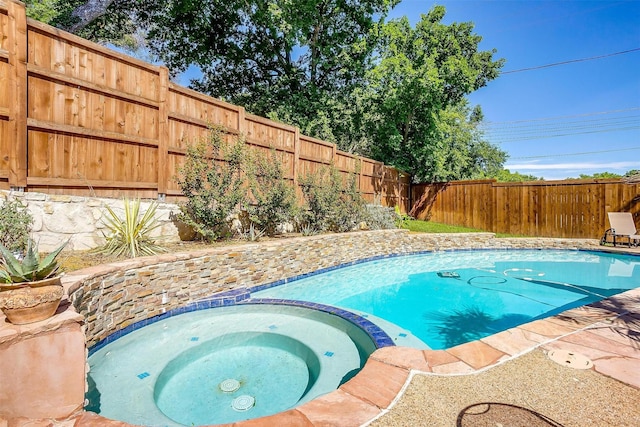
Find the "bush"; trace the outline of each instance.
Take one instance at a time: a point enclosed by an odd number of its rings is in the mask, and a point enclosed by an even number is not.
[[[178,216],[179,220],[192,227],[203,240],[213,241],[230,235],[229,221],[232,214],[246,200],[246,190],[242,173],[245,160],[244,142],[240,138],[236,138],[233,142],[226,142],[221,128],[211,128],[207,139],[202,139],[188,147],[184,165],[180,168],[177,182],[187,199],[185,203],[181,205],[181,212]]]
[[[395,209],[390,207],[386,207],[379,205],[373,205],[366,205],[364,221],[365,221],[369,229],[373,230],[390,229],[397,228],[397,221],[398,217]]]
[[[305,210],[301,216],[302,227],[320,232],[326,231],[343,232],[353,230],[364,217],[364,201],[357,188],[357,174],[351,172],[344,183],[340,172],[332,165],[320,169],[316,172],[308,174],[300,179],[300,183],[305,201]]]
[[[5,199],[0,207],[0,244],[13,253],[24,254],[28,245],[33,218],[26,206],[20,200],[15,200]]]
[[[266,155],[261,152],[254,151],[248,164],[249,183],[252,197],[246,208],[251,225],[255,224],[261,227],[268,236],[276,234],[278,225],[292,221],[297,211],[295,189],[285,178],[283,163],[275,151],[271,150],[270,154]]]

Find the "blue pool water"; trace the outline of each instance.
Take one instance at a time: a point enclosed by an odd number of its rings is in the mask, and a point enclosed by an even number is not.
[[[399,344],[422,348],[443,349],[484,337],[536,319],[547,317],[565,310],[591,303],[627,290],[640,286],[640,257],[599,252],[555,250],[486,250],[441,252],[389,258],[353,265],[253,293],[251,298],[281,298],[316,302],[351,310],[376,323]]]
[[[89,376],[88,409],[106,417],[138,425],[163,426],[186,426],[228,423],[272,414],[289,409],[336,389],[359,371],[376,347],[367,333],[347,320],[331,314],[302,307],[248,304],[192,312],[169,317],[134,331],[92,352],[89,358]]]

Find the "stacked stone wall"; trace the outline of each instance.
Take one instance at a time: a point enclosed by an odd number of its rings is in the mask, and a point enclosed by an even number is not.
[[[60,195],[54,195],[31,192],[21,192],[0,190],[0,206],[6,199],[15,199],[21,201],[27,208],[33,218],[32,233],[35,240],[39,242],[40,251],[50,251],[59,246],[63,242],[69,240],[67,250],[87,250],[98,246],[104,242],[102,232],[109,234],[102,219],[106,210],[105,206],[110,206],[119,217],[124,218],[123,203],[121,199],[114,199]],[[156,218],[161,225],[154,231],[153,236],[163,236],[169,241],[179,241],[179,233],[173,218],[179,210],[178,205],[160,202],[156,212]],[[145,212],[150,205],[150,201],[141,201],[141,212]]]
[[[290,238],[248,245],[217,248],[197,252],[142,258],[93,268],[77,272],[63,279],[75,309],[87,319],[87,340],[89,346],[130,325],[225,291],[253,288],[301,276],[316,271],[375,257],[439,250],[496,248],[598,248],[598,242],[594,240],[554,239],[498,239],[490,233],[446,234],[420,234],[399,230],[372,231]]]

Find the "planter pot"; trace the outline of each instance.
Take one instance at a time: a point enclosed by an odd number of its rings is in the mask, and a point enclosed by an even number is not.
[[[31,323],[47,319],[55,314],[64,293],[64,289],[60,281],[60,276],[39,281],[10,285],[2,285],[0,293],[0,308],[11,323],[18,325]]]

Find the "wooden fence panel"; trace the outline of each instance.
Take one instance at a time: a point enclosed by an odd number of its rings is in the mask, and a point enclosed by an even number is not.
[[[12,151],[11,145],[15,143],[11,140],[12,130],[10,108],[12,96],[11,95],[10,75],[11,69],[9,65],[9,23],[8,8],[6,4],[0,2],[0,154],[0,189],[9,189],[9,179],[10,165],[9,156],[5,154]]]
[[[176,201],[180,196],[180,190],[175,181],[189,144],[208,136],[209,126],[221,126],[228,140],[241,136],[254,149],[265,152],[275,149],[285,165],[287,178],[297,185],[298,177],[333,163],[346,175],[357,170],[357,164],[361,163],[359,185],[367,200],[392,204],[403,203],[408,207],[409,195],[408,181],[380,163],[338,152],[334,144],[301,135],[299,129],[245,113],[245,109],[170,83],[167,68],[152,65],[108,49],[73,35],[27,18],[23,4],[14,0],[0,0],[0,153],[0,188],[18,187],[25,190],[61,194],[94,195],[106,197],[135,196],[147,198],[166,197]]]
[[[500,233],[531,236],[582,238],[600,238],[609,226],[606,212],[632,212],[640,229],[640,184],[628,184],[618,180],[571,180],[566,181],[540,181],[524,183],[497,183],[493,181],[464,181],[442,184],[432,184],[416,185],[412,187],[414,204],[411,214],[420,219],[427,219],[448,224],[464,226]]]

